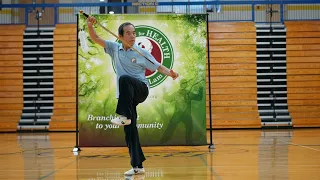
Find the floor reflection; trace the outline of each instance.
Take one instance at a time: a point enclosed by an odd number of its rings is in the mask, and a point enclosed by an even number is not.
[[[259,148],[259,155],[258,153],[259,161],[259,179],[288,179],[288,144],[291,143],[292,134],[292,130],[284,130],[286,131],[280,130],[281,131],[273,130],[266,130],[261,132],[261,136]]]
[[[90,155],[89,157],[85,152],[80,152],[78,156],[78,177],[82,177],[79,179],[96,180],[118,180],[122,179],[131,180],[153,179],[151,180],[160,179],[164,180],[175,179],[176,173],[186,174],[188,177],[188,179],[205,179],[211,172],[207,165],[208,163],[207,161],[212,159],[207,157],[207,152],[199,153],[200,152],[168,153],[145,153],[147,160],[144,164],[146,173],[142,175],[126,176],[125,177],[124,172],[130,169],[129,160],[128,156],[113,154],[115,155],[109,155],[101,154],[94,156]]]
[[[22,149],[22,154],[24,159],[23,164],[24,162],[24,175],[25,179],[39,179],[44,178],[49,180],[54,179],[52,176],[45,176],[49,173],[54,171],[55,170],[54,165],[54,150],[51,146],[50,142],[50,138],[48,134],[18,134],[17,137],[17,142]]]
[[[232,130],[214,131],[215,151],[210,153],[207,146],[179,146],[143,147],[147,160],[144,164],[146,171],[145,175],[125,176],[123,173],[131,168],[128,153],[128,149],[124,147],[84,148],[75,156],[72,152],[75,142],[75,133],[42,133],[0,134],[1,147],[0,152],[0,179],[28,179],[49,180],[53,179],[108,180],[138,179],[155,180],[177,180],[181,179],[194,180],[222,180],[236,179],[240,180],[273,179],[320,179],[320,129],[300,129],[296,130]]]

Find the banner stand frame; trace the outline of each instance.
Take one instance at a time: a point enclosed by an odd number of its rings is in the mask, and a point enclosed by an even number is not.
[[[212,152],[214,148],[214,145],[212,141],[212,112],[211,95],[211,83],[210,66],[210,51],[209,34],[209,24],[208,20],[209,18],[209,14],[207,13],[206,19],[207,23],[207,49],[208,63],[207,61],[208,65],[208,80],[209,96],[209,106],[210,122],[210,143],[208,147],[210,152]]]
[[[210,152],[213,152],[214,146],[213,142],[212,141],[212,114],[211,95],[211,87],[210,63],[210,58],[209,53],[210,53],[209,34],[209,25],[208,18],[209,14],[207,12],[206,17],[207,41],[207,45],[208,67],[209,95],[209,102],[210,122],[210,143],[208,147]],[[78,46],[79,41],[78,32],[77,33],[76,38],[76,63],[76,144],[73,149],[72,151],[75,156],[77,156],[79,151],[82,151],[79,146],[79,126],[78,111],[79,107],[78,98],[78,64],[79,66],[78,57],[78,52],[79,44]],[[77,20],[77,31],[80,29],[79,28],[79,15],[78,13],[76,14]]]
[[[77,23],[76,46],[77,47],[76,50],[76,144],[72,151],[75,154],[73,155],[78,155],[78,152],[82,150],[80,149],[79,145],[79,130],[78,123],[79,125],[78,116],[78,108],[79,110],[78,103],[78,63],[79,65],[78,59],[79,37],[78,38],[79,20],[79,13],[76,14],[77,19]]]

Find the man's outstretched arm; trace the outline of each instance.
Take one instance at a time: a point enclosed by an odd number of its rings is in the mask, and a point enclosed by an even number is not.
[[[104,48],[106,48],[105,41],[98,36],[95,31],[93,27],[93,25],[96,21],[96,19],[95,18],[90,16],[90,17],[87,18],[87,21],[88,29],[90,37],[92,40],[93,41],[98,44]]]
[[[179,77],[179,74],[173,71],[172,69],[170,70],[164,66],[162,65],[160,65],[157,70],[161,73],[166,75],[172,77],[173,79],[174,80]]]

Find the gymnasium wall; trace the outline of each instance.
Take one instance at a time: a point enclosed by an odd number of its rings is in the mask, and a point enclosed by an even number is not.
[[[211,91],[213,128],[261,128],[261,123],[257,107],[256,32],[255,24],[251,22],[213,23],[212,21],[209,25],[210,50],[209,54],[210,58]],[[294,127],[320,127],[320,52],[320,21],[296,21],[294,22],[285,22],[287,29],[287,81],[288,107]],[[49,130],[54,131],[75,130],[76,106],[76,24],[58,24],[54,32],[54,109]],[[0,27],[0,131],[15,131],[22,112],[23,104],[23,50],[23,37],[24,25],[8,25]],[[209,128],[209,89],[207,89],[207,128]],[[207,78],[207,88],[209,83]]]

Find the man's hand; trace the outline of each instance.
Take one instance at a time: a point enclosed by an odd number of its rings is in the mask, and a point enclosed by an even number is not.
[[[97,22],[95,17],[89,16],[87,19],[87,24],[89,25],[96,24],[96,22]]]
[[[175,72],[171,69],[170,71],[170,75],[173,79],[174,80],[179,77],[179,74]]]

